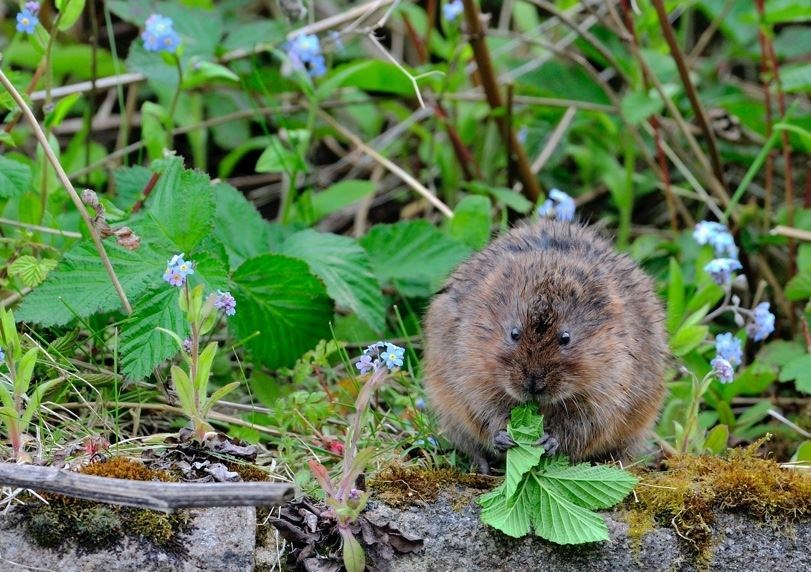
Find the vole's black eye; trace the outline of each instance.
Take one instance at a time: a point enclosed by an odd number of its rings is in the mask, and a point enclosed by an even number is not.
[[[567,345],[570,343],[571,337],[568,331],[564,331],[559,334],[559,344],[563,346]]]
[[[511,331],[510,332],[510,336],[513,341],[517,341],[520,339],[521,333],[520,329],[517,327],[513,327]]]

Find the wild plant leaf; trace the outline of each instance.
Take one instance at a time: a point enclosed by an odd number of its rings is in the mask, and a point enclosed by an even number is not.
[[[145,378],[163,361],[177,354],[179,349],[177,343],[168,335],[156,329],[163,328],[185,337],[188,333],[188,326],[178,304],[178,289],[164,283],[146,292],[134,307],[132,316],[122,323],[119,344],[119,353],[121,357],[121,371],[128,379],[137,380]]]
[[[327,233],[321,233],[308,228],[291,236],[281,245],[280,253],[302,259],[309,265],[312,272],[322,279],[331,298],[339,305],[352,311],[379,333],[383,331],[385,324],[386,307],[377,278],[372,271],[372,266],[367,253],[353,238]]]
[[[246,259],[268,252],[271,242],[270,234],[271,230],[270,224],[264,220],[253,204],[239,191],[230,185],[220,183],[213,186],[213,190],[216,204],[216,224],[213,230],[213,236],[225,246],[231,266],[236,267]]]
[[[541,448],[528,446],[538,441],[542,430],[542,418],[530,404],[512,409],[508,431],[517,444],[508,454],[505,480],[499,487],[479,498],[479,503],[482,507],[481,517],[483,522],[513,537],[521,537],[534,530],[535,534],[558,544],[577,544],[608,539],[608,530],[600,515],[593,513],[590,509],[609,508],[624,498],[637,482],[634,476],[618,468],[605,465],[592,466],[588,464],[570,465],[565,457],[557,456],[552,458],[542,457],[537,451]],[[536,454],[538,460],[531,464],[531,460]]]
[[[25,286],[32,288],[37,286],[44,281],[48,273],[57,266],[57,261],[53,259],[38,259],[30,255],[23,255],[16,259],[8,268],[8,274],[12,276],[18,276]]]
[[[0,155],[0,198],[12,198],[20,195],[26,192],[31,187],[32,177],[31,168],[27,165]]]
[[[462,243],[474,249],[481,249],[487,244],[491,231],[491,204],[488,198],[483,196],[470,195],[462,199],[456,206],[454,210],[454,216],[449,223],[450,236]]]
[[[359,241],[369,254],[374,272],[383,285],[392,285],[402,294],[408,296],[428,296],[438,289],[455,266],[470,255],[472,249],[450,238],[425,220],[397,222],[391,225],[383,224],[375,226]]]
[[[508,450],[507,455],[504,487],[503,491],[505,495],[509,496],[513,495],[523,476],[538,464],[544,452],[544,448],[537,444],[539,437],[543,432],[543,418],[537,411],[537,407],[530,404],[526,404],[512,409],[510,422],[507,427],[507,431],[510,436],[515,441],[516,445]]]
[[[127,167],[120,167],[115,170],[113,174],[115,185],[115,195],[112,199],[113,203],[120,208],[125,209],[131,208],[142,195],[153,174],[151,170],[145,167],[138,165]]]
[[[230,320],[241,339],[249,338],[247,345],[257,360],[272,368],[290,366],[306,351],[315,346],[318,340],[330,338],[329,323],[333,315],[333,305],[323,284],[312,274],[306,262],[278,254],[265,254],[245,261],[234,273],[232,292],[237,302],[237,314]]]

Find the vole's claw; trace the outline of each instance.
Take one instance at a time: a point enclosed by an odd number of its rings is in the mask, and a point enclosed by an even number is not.
[[[541,436],[537,443],[539,446],[543,447],[545,451],[545,455],[549,456],[554,455],[557,451],[559,447],[559,443],[557,439],[553,436],[547,433]]]
[[[495,436],[493,440],[493,445],[496,450],[502,453],[517,445],[516,443],[506,430],[500,430]]]

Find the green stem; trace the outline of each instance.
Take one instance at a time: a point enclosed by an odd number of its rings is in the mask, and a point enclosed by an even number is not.
[[[773,132],[758,154],[731,198],[724,212],[724,217],[721,222],[726,223],[732,211],[742,197],[746,190],[765,162],[771,150],[778,141],[778,137],[781,132],[792,132],[804,138],[811,140],[811,132],[799,127],[785,123],[778,123],[773,126]]]

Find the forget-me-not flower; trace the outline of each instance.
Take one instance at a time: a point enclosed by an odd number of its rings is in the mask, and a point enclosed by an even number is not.
[[[730,365],[734,367],[741,364],[743,358],[741,341],[732,334],[727,332],[716,336],[715,343],[717,355],[728,361]]]
[[[708,273],[716,284],[723,286],[730,283],[734,271],[742,269],[742,265],[738,260],[731,258],[718,258],[712,260],[704,266],[704,270]]]
[[[230,292],[225,292],[218,290],[214,303],[215,308],[223,311],[226,316],[233,316],[236,312],[236,301]]]
[[[172,19],[158,14],[153,14],[146,20],[144,32],[141,35],[146,51],[159,52],[163,51],[173,53],[176,51],[180,43],[180,37],[174,29]]]
[[[723,224],[711,221],[702,221],[696,224],[693,234],[693,237],[699,245],[704,245],[708,244],[713,247],[716,257],[723,258],[738,258],[738,249],[730,232]]]
[[[286,52],[291,64],[293,68],[301,71],[305,71],[312,77],[318,77],[326,73],[326,66],[319,39],[315,34],[299,34],[286,44]]]
[[[17,31],[29,34],[33,34],[38,23],[39,23],[38,12],[40,7],[38,2],[26,2],[22,11],[18,13],[16,17],[17,23],[16,27]]]
[[[464,8],[462,0],[452,0],[444,4],[442,9],[443,13],[443,17],[450,22],[454,21],[464,12]]]
[[[752,322],[747,327],[747,333],[756,342],[761,341],[768,337],[775,329],[775,315],[770,312],[770,302],[762,302],[755,307],[752,313]]]
[[[385,364],[390,370],[396,367],[399,367],[403,365],[404,348],[395,345],[390,343],[386,343],[386,349],[382,352],[381,357]]]
[[[553,189],[549,191],[548,197],[542,205],[537,210],[539,216],[544,217],[554,216],[558,221],[569,221],[573,220],[575,212],[575,202],[569,195],[558,189]]]
[[[720,356],[716,356],[711,362],[714,374],[721,383],[732,383],[734,376],[734,369],[729,361]]]

